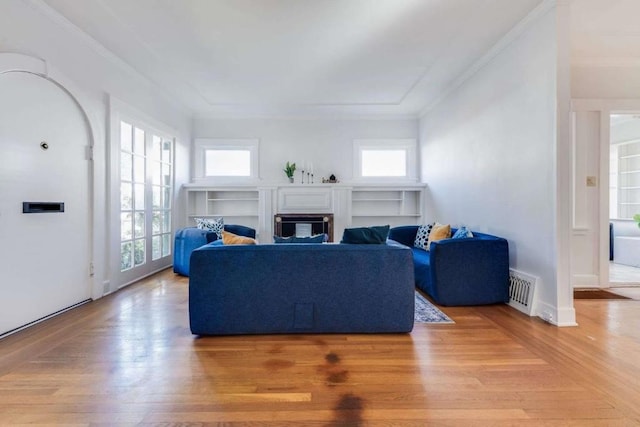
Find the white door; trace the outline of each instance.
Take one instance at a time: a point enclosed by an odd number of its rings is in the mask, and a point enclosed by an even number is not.
[[[119,224],[119,238],[113,240],[112,251],[112,280],[117,288],[124,286],[154,272],[171,265],[172,232],[173,166],[173,137],[133,117],[127,117],[120,113],[111,114],[112,121],[112,133],[119,138],[113,140],[111,159],[112,169],[112,188],[116,190],[112,195],[112,224]]]
[[[91,287],[89,274],[91,229],[90,222],[90,163],[86,158],[86,148],[90,143],[88,127],[79,107],[67,93],[51,81],[35,75],[21,72],[0,73],[0,321],[0,335],[90,298]],[[64,202],[64,212],[22,213],[23,202]]]

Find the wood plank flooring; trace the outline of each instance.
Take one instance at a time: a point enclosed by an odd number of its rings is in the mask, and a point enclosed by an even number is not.
[[[385,335],[290,335],[195,338],[188,329],[187,280],[167,270],[116,293],[0,340],[0,425],[161,426],[426,426],[640,426],[640,300],[576,300],[579,328],[557,328],[504,306],[442,308],[456,324],[417,324],[411,334]]]

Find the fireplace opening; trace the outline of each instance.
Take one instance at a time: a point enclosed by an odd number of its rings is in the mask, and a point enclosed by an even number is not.
[[[316,214],[278,214],[274,215],[274,235],[281,237],[288,237],[292,236],[301,237],[307,237],[319,234],[326,234],[328,237],[328,242],[333,242],[333,214],[327,214],[320,213]]]

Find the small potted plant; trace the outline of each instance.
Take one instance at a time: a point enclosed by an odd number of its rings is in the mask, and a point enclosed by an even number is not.
[[[640,214],[635,214],[633,217],[633,218],[636,222],[639,228],[640,228]]]
[[[287,161],[284,171],[289,180],[290,184],[294,182],[294,173],[296,169],[296,165],[295,163],[291,163]]]

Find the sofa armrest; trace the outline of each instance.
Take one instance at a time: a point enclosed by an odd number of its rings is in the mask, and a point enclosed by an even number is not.
[[[391,228],[389,232],[388,238],[409,247],[413,247],[415,240],[416,235],[419,227],[415,225],[409,225],[407,226],[400,226]]]
[[[430,271],[433,288],[433,298],[440,305],[475,305],[508,302],[509,298],[509,257],[507,240],[498,237],[484,238],[456,239],[447,239],[431,243],[430,250]]]

